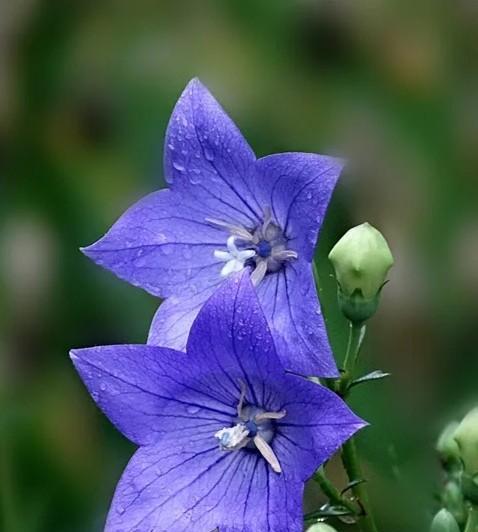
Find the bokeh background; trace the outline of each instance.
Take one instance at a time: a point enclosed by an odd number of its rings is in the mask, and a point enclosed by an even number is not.
[[[258,155],[291,150],[339,154],[347,157],[350,163],[336,191],[318,246],[322,301],[332,343],[341,358],[345,344],[346,324],[337,311],[331,267],[326,257],[334,242],[351,226],[366,220],[383,230],[397,258],[378,315],[371,321],[361,363],[363,372],[378,369],[392,372],[393,378],[357,389],[353,407],[372,424],[360,437],[373,502],[382,532],[423,532],[437,506],[434,498],[441,481],[433,444],[442,425],[478,400],[478,38],[478,5],[472,0],[322,0],[206,0],[200,1],[125,0],[1,0],[0,11],[0,530],[7,532],[100,532],[115,484],[133,449],[97,410],[74,371],[67,354],[70,347],[144,341],[158,301],[90,263],[77,249],[97,239],[132,201],[162,185],[162,142],[171,108],[188,80],[197,75],[208,85],[245,134]],[[324,499],[312,490],[307,497],[307,508],[314,508]],[[339,485],[345,483],[337,463],[329,470]],[[354,527],[336,522],[339,531],[354,531]]]

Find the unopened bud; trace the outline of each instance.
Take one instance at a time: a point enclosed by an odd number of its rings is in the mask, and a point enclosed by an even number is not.
[[[338,241],[329,254],[329,258],[333,264],[338,285],[338,291],[339,303],[342,311],[349,320],[356,323],[360,323],[370,318],[377,309],[381,290],[386,280],[387,274],[394,262],[392,254],[386,240],[380,232],[368,223],[364,223],[351,229]]]
[[[474,477],[478,475],[478,407],[476,407],[466,415],[457,428],[454,434],[454,438],[458,445],[461,459],[462,459],[465,471],[467,475]]]
[[[439,437],[436,445],[436,449],[443,463],[448,464],[455,462],[459,464],[460,456],[460,452],[458,444],[454,438],[456,429],[459,425],[459,423],[455,421],[448,424],[443,430]]]
[[[336,529],[325,523],[316,523],[307,529],[307,532],[337,532]]]
[[[442,499],[443,506],[447,508],[452,514],[459,525],[463,525],[467,517],[467,509],[462,491],[460,485],[454,480],[452,480],[447,482],[443,490]]]
[[[455,519],[451,513],[445,509],[441,509],[435,516],[432,522],[430,532],[460,532],[459,527]]]

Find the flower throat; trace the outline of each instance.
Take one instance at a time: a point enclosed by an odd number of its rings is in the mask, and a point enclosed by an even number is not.
[[[227,240],[227,250],[214,250],[214,256],[225,263],[221,271],[221,275],[225,276],[241,270],[248,265],[254,268],[251,277],[253,284],[257,286],[267,274],[279,271],[285,262],[299,258],[295,251],[287,249],[287,240],[282,230],[272,219],[270,208],[265,208],[264,213],[264,221],[253,230],[248,230],[242,226],[230,224],[222,221],[211,219],[205,220],[210,224],[221,229],[228,231],[230,235]]]

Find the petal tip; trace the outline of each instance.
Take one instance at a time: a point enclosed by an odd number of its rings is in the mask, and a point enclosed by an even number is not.
[[[96,243],[94,243],[87,246],[83,246],[79,248],[79,250],[81,253],[89,258],[92,258],[93,255],[95,250]]]

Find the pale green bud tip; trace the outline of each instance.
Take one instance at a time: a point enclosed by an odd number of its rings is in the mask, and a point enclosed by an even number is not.
[[[452,460],[458,461],[460,458],[460,451],[457,443],[455,439],[455,432],[459,425],[459,423],[455,421],[450,423],[446,426],[442,432],[439,437],[436,445],[436,449],[439,454],[441,459],[445,462],[454,461]]]
[[[336,529],[325,523],[316,523],[307,529],[307,532],[337,532]]]
[[[329,257],[335,269],[336,277],[341,289],[345,295],[350,296],[356,291],[360,291],[362,296],[366,299],[370,299],[376,296],[385,282],[387,274],[394,262],[392,254],[386,240],[380,232],[368,223],[364,223],[349,230],[336,244],[330,252]]]
[[[464,465],[464,468],[468,475],[473,476],[478,475],[478,407],[476,407],[465,416],[454,433],[454,438],[459,448],[460,455]]]
[[[459,527],[455,519],[451,513],[445,509],[441,509],[435,516],[432,522],[430,532],[460,532]]]

